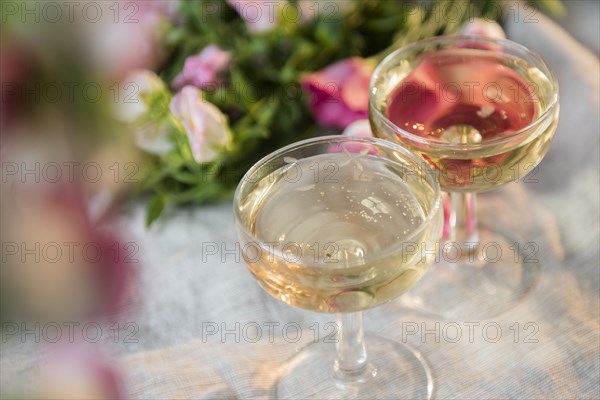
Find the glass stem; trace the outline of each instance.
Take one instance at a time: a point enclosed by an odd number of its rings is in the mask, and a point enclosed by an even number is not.
[[[363,321],[361,312],[353,313],[338,313],[336,316],[338,327],[336,349],[336,356],[334,366],[334,378],[341,381],[348,382],[361,382],[372,376],[374,372],[367,362],[367,354],[364,339]]]
[[[460,193],[454,192],[450,194],[451,203],[449,221],[449,234],[448,241],[455,243],[463,249],[472,251],[477,248],[479,237],[477,228],[476,209],[476,193]]]

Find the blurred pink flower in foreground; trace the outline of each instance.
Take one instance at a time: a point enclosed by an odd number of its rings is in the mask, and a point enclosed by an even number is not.
[[[504,32],[501,26],[495,22],[487,21],[483,19],[477,18],[470,21],[465,22],[461,28],[459,33],[463,35],[467,35],[484,36],[492,38],[505,39],[506,37]]]
[[[0,104],[0,134],[3,140],[8,132],[8,128],[21,116],[23,107],[23,93],[19,90],[19,86],[28,80],[35,63],[24,47],[15,42],[3,37],[0,42],[2,50],[0,58],[0,83],[2,87],[2,100]]]
[[[162,42],[167,29],[175,15],[173,15],[179,1],[145,1],[137,0],[124,3],[100,2],[102,8],[101,19],[96,23],[82,22],[84,26],[84,32],[87,36],[92,58],[101,70],[108,71],[110,75],[123,76],[132,70],[141,68],[154,69],[158,67],[165,53]],[[118,10],[114,7],[119,3]]]
[[[277,12],[276,8],[281,5],[288,3],[287,0],[281,1],[243,0],[227,0],[227,3],[237,11],[241,18],[245,21],[248,28],[251,32],[258,33],[266,32],[276,27],[277,23]]]
[[[231,54],[215,45],[209,45],[202,50],[198,55],[189,56],[185,61],[183,70],[174,80],[172,85],[175,90],[181,89],[183,86],[190,85],[195,86],[202,89],[211,84],[218,82],[219,74],[228,68],[231,58]]]
[[[35,398],[70,399],[122,399],[126,398],[124,379],[115,361],[110,357],[96,344],[78,340],[68,342],[64,339],[50,346],[46,352],[36,387],[37,391]],[[77,331],[77,337],[84,334]]]
[[[10,249],[6,263],[12,267],[2,271],[3,284],[11,286],[19,296],[10,300],[19,305],[15,308],[30,317],[49,320],[84,320],[100,318],[111,320],[118,314],[130,289],[134,273],[131,263],[136,261],[127,250],[127,244],[119,240],[116,230],[105,222],[101,226],[90,221],[81,187],[77,184],[59,182],[36,185],[17,183],[11,185],[10,192],[3,197],[3,228],[13,243],[23,243],[31,247],[37,243],[53,243],[55,248],[52,259],[41,257],[37,259],[23,259]],[[64,243],[71,243],[71,249],[67,251]]]
[[[217,107],[202,98],[202,95],[199,89],[193,86],[185,86],[179,93],[174,96],[170,104],[171,111],[175,117],[183,126],[187,134],[194,159],[199,163],[214,161],[217,158],[220,148],[228,146],[232,138],[228,125],[227,119]]]
[[[311,97],[309,106],[319,124],[325,127],[343,129],[356,120],[368,118],[368,105],[369,83],[372,72],[372,68],[361,58],[350,58],[338,62],[320,71],[304,75],[301,79],[301,83],[304,89]]]

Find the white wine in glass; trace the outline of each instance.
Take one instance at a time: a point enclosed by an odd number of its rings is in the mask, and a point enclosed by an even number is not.
[[[235,196],[236,226],[247,266],[262,287],[271,295],[293,306],[312,311],[339,314],[338,346],[321,343],[311,344],[294,357],[283,369],[276,388],[278,398],[334,397],[429,398],[432,390],[431,374],[418,353],[399,343],[379,337],[364,339],[360,311],[377,306],[398,297],[417,282],[433,259],[433,252],[420,249],[434,249],[441,236],[442,220],[439,188],[431,170],[422,164],[417,156],[396,145],[377,139],[329,136],[296,143],[269,155],[250,170],[240,184]]]

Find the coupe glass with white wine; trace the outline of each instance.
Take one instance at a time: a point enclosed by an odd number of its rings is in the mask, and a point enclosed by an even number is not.
[[[430,398],[432,390],[431,372],[420,353],[396,341],[364,334],[361,312],[396,298],[417,282],[433,259],[432,253],[414,249],[434,248],[440,239],[442,230],[442,211],[439,186],[431,169],[412,153],[395,144],[380,139],[344,136],[326,136],[306,140],[285,147],[265,157],[249,170],[238,186],[234,201],[236,228],[246,265],[261,287],[274,297],[292,306],[311,311],[337,314],[337,344],[318,342],[308,345],[281,367],[275,388],[278,398]]]
[[[413,305],[434,315],[450,318],[488,318],[508,310],[521,301],[534,285],[539,269],[538,261],[523,250],[530,244],[497,226],[477,227],[475,193],[497,188],[508,183],[517,181],[537,166],[548,150],[558,122],[558,84],[553,74],[541,58],[521,45],[507,40],[465,36],[444,36],[417,42],[392,53],[379,64],[372,77],[369,105],[369,116],[375,135],[412,150],[434,169],[443,190],[449,193],[451,208],[449,215],[450,232],[439,259],[421,285],[407,297]],[[497,209],[497,219],[502,218],[503,209]]]

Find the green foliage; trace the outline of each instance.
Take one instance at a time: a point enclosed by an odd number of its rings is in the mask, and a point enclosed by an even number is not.
[[[171,137],[177,149],[158,158],[149,159],[145,165],[141,191],[152,192],[154,196],[149,205],[147,223],[154,221],[168,204],[210,201],[229,197],[246,170],[261,157],[279,147],[321,132],[307,106],[307,100],[300,87],[300,77],[304,73],[322,69],[335,62],[348,57],[372,58],[376,61],[392,50],[407,43],[434,35],[455,33],[466,18],[484,15],[498,3],[494,0],[486,1],[441,1],[436,4],[444,6],[455,2],[464,13],[451,21],[444,20],[430,8],[417,10],[414,1],[409,6],[401,1],[381,0],[355,1],[336,13],[326,10],[313,20],[305,23],[278,18],[278,25],[271,31],[258,34],[250,32],[236,11],[223,2],[181,2],[180,14],[182,23],[170,31],[167,37],[169,48],[174,49],[161,75],[169,83],[180,72],[187,57],[198,53],[208,44],[215,44],[232,54],[230,69],[219,87],[203,91],[204,98],[215,105],[228,116],[233,136],[232,145],[214,162],[200,165],[194,161],[184,131],[174,123]],[[170,94],[165,93],[151,101],[152,113],[160,119],[167,117]]]
[[[564,6],[561,1],[555,0],[538,0],[539,5],[548,12],[552,15],[556,17],[562,17],[566,14],[566,10]]]

